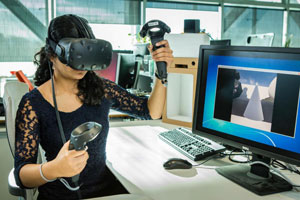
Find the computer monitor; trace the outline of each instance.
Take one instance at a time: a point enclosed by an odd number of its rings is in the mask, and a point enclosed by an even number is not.
[[[99,75],[99,76],[110,80],[114,82],[118,81],[117,80],[118,66],[118,58],[119,58],[118,54],[122,53],[125,54],[132,54],[133,52],[134,51],[126,50],[113,50],[112,55],[112,59],[110,65],[106,69],[102,70],[96,70],[95,73]]]
[[[137,78],[139,73],[140,67],[140,62],[136,61],[135,55],[133,54],[129,54],[119,53],[118,55],[117,74],[117,78],[116,83],[126,89],[135,88],[137,83]]]
[[[99,75],[99,76],[110,80],[114,82],[116,81],[117,67],[118,58],[118,54],[117,52],[113,52],[112,55],[112,59],[110,64],[107,68],[103,70],[98,70],[94,72]]]
[[[299,117],[300,57],[300,49],[294,48],[276,48],[269,47],[209,46],[200,46],[199,61],[192,132],[233,147],[251,151],[253,156],[251,165],[232,165],[216,169],[218,173],[259,195],[264,195],[292,189],[292,185],[274,173],[270,173],[269,166],[271,159],[276,159],[296,165],[300,165],[300,124]]]
[[[229,39],[225,39],[221,40],[210,40],[210,45],[217,45],[230,46],[231,44],[231,40]]]
[[[145,75],[143,75],[139,74],[136,87],[137,90],[140,91],[144,92],[149,93],[152,91],[152,87],[153,81],[152,77]]]

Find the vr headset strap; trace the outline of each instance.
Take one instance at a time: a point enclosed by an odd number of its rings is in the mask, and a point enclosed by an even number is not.
[[[55,51],[57,43],[54,42],[54,41],[47,37],[46,39],[46,43],[51,47],[53,51]]]
[[[50,44],[50,46],[55,53],[60,57],[62,56],[63,57],[65,52],[63,47],[60,46],[60,45],[49,38],[46,38],[46,42],[49,46]],[[60,48],[57,48],[58,47]]]
[[[87,22],[88,21],[85,21],[81,18],[78,16],[70,14],[69,17],[70,15],[72,20],[77,26],[77,31],[78,29],[81,33],[81,34],[90,39],[95,39],[95,37],[91,30],[90,31],[90,27],[88,27]]]

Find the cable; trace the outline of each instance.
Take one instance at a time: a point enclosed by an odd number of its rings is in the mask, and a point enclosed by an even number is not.
[[[249,163],[250,166],[255,164],[259,164],[263,165],[271,170],[275,172],[288,182],[290,184],[294,187],[300,187],[300,185],[298,185],[294,184],[291,180],[278,170],[279,169],[274,168],[271,166],[263,162],[259,161],[256,161]]]
[[[287,163],[284,164],[277,160],[273,159],[271,162],[271,167],[272,165],[275,169],[276,168],[280,167],[282,171],[283,170],[289,170],[289,171],[297,174],[300,175],[300,171],[295,167],[294,166]]]
[[[292,165],[288,163],[285,163],[288,170],[297,174],[300,175],[300,172],[295,165]]]
[[[63,144],[66,143],[66,139],[64,133],[64,132],[61,121],[59,113],[57,108],[58,108],[56,100],[55,89],[54,84],[54,80],[53,75],[51,70],[51,66],[50,62],[48,62],[49,66],[49,68],[51,79],[52,91],[53,101],[55,109],[56,116],[58,124],[59,131],[61,135],[61,137]]]
[[[218,154],[208,157],[207,159],[200,163],[195,165],[191,165],[194,167],[196,167],[200,166],[209,161],[212,159],[217,158],[222,158],[221,154],[222,153]],[[212,168],[213,169],[216,167]]]
[[[210,157],[212,158],[209,158],[202,162],[198,164],[192,166],[196,167],[194,166],[200,166],[212,159],[214,157]]]
[[[59,130],[63,144],[67,143],[66,142],[66,140],[62,125],[62,124],[58,110],[58,106],[57,105],[55,92],[54,81],[54,77],[51,70],[52,62],[48,61],[48,63],[51,79],[52,93],[56,116]],[[80,187],[77,180],[75,183],[74,181],[75,187],[71,187],[67,181],[63,178],[59,178],[60,181],[64,184],[66,188],[72,191],[77,191],[78,198],[81,199]]]
[[[222,152],[221,152],[217,154],[209,157],[207,159],[200,163],[195,165],[191,165],[194,167],[208,169],[215,169],[218,167],[216,166],[200,166],[207,162],[213,159],[218,158],[225,158],[223,157],[228,156]]]
[[[242,150],[243,153],[233,153],[238,149],[236,149],[232,150],[229,154],[226,154],[229,156],[228,159],[233,162],[238,163],[249,163],[251,161],[250,156],[251,155],[252,157],[252,153],[247,153],[247,151]],[[245,161],[235,160],[237,159],[232,158],[232,156],[237,156],[235,155],[240,155],[247,156],[247,160]],[[225,153],[224,155],[226,155]]]
[[[286,170],[287,168],[284,164],[278,161],[279,160],[272,159],[270,165],[274,167],[275,168],[280,168],[282,170]]]
[[[252,156],[252,153],[246,153],[248,152],[242,153],[225,153],[221,152],[220,154],[222,154],[224,158],[225,157],[230,155],[234,156],[235,155],[243,155]]]
[[[253,155],[251,154],[250,154],[244,151],[245,153],[232,154],[233,151],[232,151],[228,154],[227,154],[223,152],[220,153],[215,155],[208,158],[202,162],[198,164],[192,166],[200,166],[212,159],[217,158],[222,158],[228,155],[228,156],[233,155],[247,155],[248,157],[248,161],[246,162],[247,164],[250,160],[249,155]],[[235,162],[240,162],[238,161],[232,161]],[[243,163],[245,162],[241,162],[239,163]]]
[[[76,191],[79,190],[80,186],[77,185],[76,187],[71,187],[67,181],[63,178],[59,178],[59,179],[68,189],[72,191]]]

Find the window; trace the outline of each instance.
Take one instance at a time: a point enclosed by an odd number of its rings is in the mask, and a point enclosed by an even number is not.
[[[139,0],[96,0],[56,0],[57,6],[57,16],[65,14],[75,14],[85,18],[91,23],[100,24],[128,24],[135,25],[140,24],[141,5]]]
[[[136,30],[136,26],[132,25],[127,25],[107,24],[90,24],[91,27],[96,38],[101,39],[103,39],[109,41],[112,45],[114,50],[132,50],[133,48],[134,41]]]
[[[300,0],[290,0],[290,3],[293,4],[300,4]]]
[[[113,49],[132,50],[133,48],[133,42],[134,36],[136,32],[136,26],[141,24],[141,0],[113,0],[115,1],[107,0],[84,0],[86,1],[78,0],[56,0],[57,4],[57,16],[65,14],[75,14],[83,17],[88,20],[96,38],[108,40],[112,43]]]
[[[47,24],[46,14],[47,10],[46,12],[45,0],[36,0],[38,1],[32,0],[20,0],[20,1],[24,6],[25,7],[44,25],[47,26],[48,22]]]
[[[230,7],[225,6],[224,9],[224,28],[223,37],[228,38],[232,40],[232,45],[246,45],[247,37],[248,35],[253,34],[273,33],[275,34],[273,42],[273,46],[282,46],[283,19],[283,11],[279,10],[264,9],[254,8]]]
[[[282,0],[251,0],[249,1],[263,2],[269,2],[267,3],[271,2],[276,3],[281,3]]]
[[[46,33],[46,21],[45,0],[28,0],[19,1],[13,0],[9,4],[0,2],[0,70],[0,76],[10,76],[10,71],[15,70],[22,70],[27,75],[33,75],[35,68],[32,62],[34,54],[44,45]],[[26,1],[26,5],[21,3]]]
[[[288,37],[290,37],[291,41],[290,47],[300,47],[300,12],[294,11],[290,11],[290,13],[288,21],[288,27],[287,34],[288,32]]]

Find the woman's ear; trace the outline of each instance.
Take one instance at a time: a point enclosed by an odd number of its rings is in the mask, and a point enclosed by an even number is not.
[[[50,62],[55,63],[56,61],[56,57],[51,56],[50,58]]]

